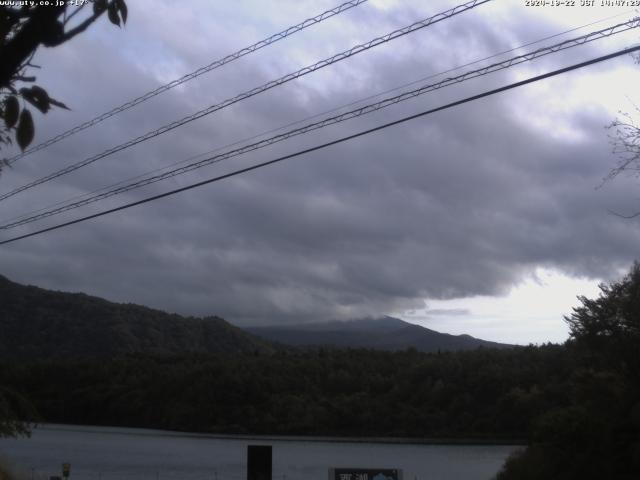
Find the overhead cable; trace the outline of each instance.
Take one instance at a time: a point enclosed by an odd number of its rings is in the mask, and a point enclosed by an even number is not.
[[[622,16],[630,14],[634,10],[629,10],[624,12],[613,15],[576,27],[523,44],[455,67],[414,80],[357,100],[306,117],[254,135],[246,137],[187,158],[119,181],[113,184],[98,188],[49,205],[2,220],[2,222],[8,223],[18,219],[22,219],[75,200],[83,199],[114,188],[132,181],[144,178],[155,173],[170,169],[178,165],[183,165],[198,159],[237,145],[241,145],[245,143],[285,129],[359,104],[372,99],[381,97],[386,94],[398,91],[410,86],[419,84],[430,79],[440,77],[448,73],[498,57],[560,36]]]
[[[362,44],[289,74],[204,109],[114,147],[57,171],[44,177],[21,186],[4,194],[0,195],[0,202],[21,192],[42,184],[72,172],[106,157],[153,138],[236,103],[293,80],[380,45],[452,17],[493,0],[472,0],[435,15]]]
[[[146,93],[92,119],[57,135],[14,156],[6,159],[7,164],[11,165],[23,157],[46,148],[66,138],[91,127],[173,88],[256,51],[286,38],[305,29],[368,1],[369,0],[351,0],[295,25],[217,60],[196,70]]]
[[[435,90],[512,67],[554,53],[627,31],[640,26],[640,17],[626,22],[542,48],[453,77],[387,98],[335,116],[330,117],[236,149],[232,150],[162,173],[155,175],[70,203],[54,208],[11,222],[0,225],[0,229],[4,230],[17,227],[74,209],[129,191],[139,188],[213,164],[316,130],[377,111]]]
[[[23,235],[0,241],[0,246],[83,222],[164,198],[202,186],[216,182],[297,157],[354,139],[437,112],[487,97],[542,80],[621,56],[639,51],[640,46],[634,46],[606,55],[513,83],[428,110],[390,122],[347,136],[270,160],[237,170],[160,194],[66,222]]]

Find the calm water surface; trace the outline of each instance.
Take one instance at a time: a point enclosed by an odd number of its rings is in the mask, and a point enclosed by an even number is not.
[[[160,480],[244,480],[246,476],[246,445],[273,445],[273,480],[327,480],[329,467],[374,468],[403,468],[404,480],[489,480],[497,473],[507,456],[518,447],[504,446],[424,445],[291,440],[260,437],[251,439],[242,437],[216,438],[211,436],[151,430],[57,425],[42,425],[36,429],[30,439],[0,439],[0,456],[7,460],[23,473],[26,480],[47,478],[51,475],[60,475],[61,464],[68,461],[72,466],[70,480],[130,480],[137,479]]]

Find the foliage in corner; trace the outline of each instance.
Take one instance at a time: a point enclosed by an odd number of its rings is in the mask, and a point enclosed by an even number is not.
[[[640,478],[640,263],[636,263],[621,281],[601,286],[601,293],[597,299],[580,298],[581,306],[575,308],[573,313],[565,319],[570,329],[571,339],[567,344],[577,364],[570,378],[570,404],[547,411],[534,420],[528,448],[511,457],[497,478],[502,480],[538,478],[570,480],[581,480],[609,478],[622,479]]]
[[[31,107],[45,114],[53,107],[68,109],[65,104],[51,97],[44,88],[34,84],[36,77],[28,74],[29,68],[39,68],[31,62],[39,46],[54,47],[61,45],[84,31],[95,21],[106,12],[109,20],[116,26],[126,23],[128,12],[125,0],[93,0],[91,10],[85,8],[90,2],[81,2],[79,6],[63,5],[31,5],[27,1],[21,6],[0,6],[0,97],[0,147],[12,144],[14,140],[23,152],[33,140],[35,133],[34,119],[31,111]]]
[[[613,179],[622,174],[626,174],[640,178],[640,127],[636,118],[640,113],[640,107],[629,99],[635,112],[630,113],[622,110],[618,112],[619,116],[610,124],[606,127],[610,132],[609,137],[613,148],[612,152],[618,159],[617,165],[611,169],[607,176],[603,180],[603,184]],[[624,215],[613,212],[617,216],[628,219],[640,217],[640,211],[637,211],[629,215]],[[635,54],[634,58],[637,64],[640,65],[640,54]]]
[[[36,422],[37,414],[31,402],[11,388],[0,387],[0,438],[5,437],[9,437],[30,436],[32,422]]]

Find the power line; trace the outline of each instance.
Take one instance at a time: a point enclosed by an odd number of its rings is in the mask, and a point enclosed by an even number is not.
[[[9,165],[30,154],[44,149],[68,137],[93,126],[111,117],[129,109],[154,97],[184,83],[256,51],[286,38],[296,33],[368,1],[369,0],[351,0],[288,28],[282,31],[226,56],[183,76],[159,87],[123,104],[88,121],[74,127],[18,154],[6,160]]]
[[[209,184],[229,178],[293,158],[297,157],[357,138],[434,113],[500,93],[548,78],[552,77],[640,50],[640,46],[635,46],[609,54],[533,77],[453,102],[390,122],[347,136],[293,153],[225,174],[192,184],[144,199],[63,223],[27,234],[0,241],[0,245],[7,244],[96,218],[120,211]]]
[[[11,222],[0,225],[0,229],[6,230],[20,226],[90,204],[107,198],[195,170],[211,164],[220,162],[291,138],[303,134],[377,111],[435,90],[512,67],[544,56],[581,45],[627,31],[640,26],[640,19],[632,19],[627,22],[612,26],[571,39],[496,63],[463,74],[452,78],[448,78],[436,83],[423,86],[419,88],[331,117],[289,131],[200,161],[109,190],[98,194]]]
[[[229,143],[165,166],[157,168],[91,191],[76,195],[68,199],[56,202],[51,205],[13,216],[1,221],[7,223],[33,215],[78,199],[89,197],[98,193],[150,175],[174,167],[228,148],[248,142],[285,129],[341,110],[401,89],[456,71],[468,66],[474,65],[493,58],[554,38],[615,18],[631,13],[633,10],[620,13],[604,18],[545,37],[512,48],[465,64],[456,66],[444,71],[429,75],[410,82],[359,99],[306,117],[254,135]]]
[[[459,70],[465,67],[477,64],[529,46],[533,45],[616,18],[630,14],[635,10],[630,10],[613,15],[585,24],[505,50],[480,59],[433,74],[418,79],[339,106],[289,123],[233,142],[162,167],[157,168],[146,172],[94,190],[74,196],[68,199],[57,202],[51,205],[17,215],[1,221],[7,223],[26,218],[78,199],[82,199],[119,186],[132,181],[144,178],[148,175],[168,169],[217,152],[285,129],[358,104],[407,87]],[[0,228],[10,228],[3,224]]]
[[[267,83],[217,104],[211,106],[119,145],[111,148],[103,152],[71,165],[39,179],[26,184],[0,196],[0,201],[4,200],[26,190],[72,172],[108,156],[160,135],[241,101],[288,82],[380,45],[452,17],[493,0],[471,0],[471,1],[394,31],[363,44],[355,46],[350,49]]]

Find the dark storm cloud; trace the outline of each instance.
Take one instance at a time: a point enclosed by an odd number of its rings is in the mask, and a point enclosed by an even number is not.
[[[547,133],[521,114],[523,109],[535,111],[535,94],[517,91],[459,107],[297,159],[131,210],[1,248],[2,273],[18,281],[64,290],[84,291],[118,301],[141,303],[185,314],[217,314],[244,324],[361,317],[424,307],[424,299],[501,294],[539,265],[572,274],[606,279],[634,260],[640,238],[637,225],[607,214],[607,209],[623,209],[633,197],[634,183],[594,190],[613,163],[603,127],[610,119],[604,108],[572,109],[557,120],[571,126],[577,139]],[[122,153],[6,203],[2,215],[9,216],[158,167],[371,94],[550,33],[549,25],[530,25],[525,18],[509,18],[505,32],[491,27],[485,15],[467,15],[337,67],[272,91]],[[226,23],[217,13],[180,11],[173,20],[138,11],[123,34],[103,25],[61,52],[46,52],[42,76],[53,95],[78,106],[73,115],[52,114],[38,124],[40,140],[159,84],[220,56],[277,30],[270,24],[248,28],[237,37],[225,36],[250,8],[240,3],[238,19],[232,15]],[[25,159],[2,175],[3,191],[223,99],[289,71],[288,47],[317,59],[335,52],[340,39],[372,36],[401,25],[403,15],[396,13],[384,22],[370,10],[343,19],[191,83],[43,153]],[[255,161],[264,160],[513,81],[510,72],[440,91],[413,102],[239,159],[109,201],[109,206],[186,184]],[[191,46],[184,41],[188,25],[198,16]],[[424,5],[414,4],[411,19],[429,15]],[[282,15],[284,25],[304,16]],[[309,43],[316,35],[328,41]]]

